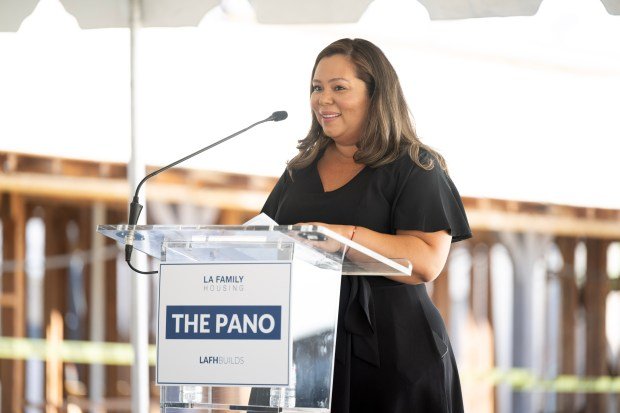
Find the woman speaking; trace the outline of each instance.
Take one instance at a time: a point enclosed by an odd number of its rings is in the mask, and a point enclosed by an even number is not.
[[[310,94],[312,125],[306,137],[299,141],[298,153],[290,162],[263,207],[263,211],[282,225],[305,223],[321,225],[387,257],[408,258],[414,265],[411,277],[343,277],[341,285],[332,404],[332,413],[408,413],[463,412],[463,405],[457,368],[443,320],[427,294],[425,284],[434,280],[445,265],[451,243],[472,237],[459,193],[448,175],[446,164],[441,155],[421,142],[417,136],[396,72],[381,50],[370,42],[360,39],[341,39],[329,45],[317,56],[312,72]]]

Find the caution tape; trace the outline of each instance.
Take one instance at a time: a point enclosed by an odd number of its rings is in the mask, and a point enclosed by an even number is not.
[[[620,393],[620,377],[605,376],[591,377],[582,377],[574,375],[560,375],[553,378],[544,379],[539,377],[529,370],[520,368],[514,368],[506,370],[494,369],[488,371],[479,373],[465,372],[461,373],[461,378],[463,382],[484,382],[490,385],[508,385],[518,391],[527,391],[561,393]]]
[[[0,359],[31,360],[45,360],[51,358],[59,358],[66,362],[89,364],[124,365],[132,365],[134,361],[134,352],[130,343],[93,342],[89,341],[65,341],[54,343],[44,339],[39,339],[0,337]],[[461,372],[461,378],[464,383],[485,383],[492,386],[501,385],[507,385],[518,391],[532,391],[562,393],[620,393],[620,377],[605,376],[593,377],[581,377],[573,375],[561,375],[554,378],[543,379],[526,369],[514,368],[506,370],[494,369],[483,372]],[[150,365],[155,365],[156,350],[154,345],[148,345],[148,359]]]
[[[134,352],[130,343],[95,342],[89,341],[64,341],[56,343],[43,339],[15,338],[11,337],[0,337],[0,358],[6,359],[31,360],[45,360],[51,358],[59,358],[66,362],[90,364],[123,365],[131,365],[134,361]],[[156,351],[154,344],[148,346],[148,357],[150,365],[155,365]]]

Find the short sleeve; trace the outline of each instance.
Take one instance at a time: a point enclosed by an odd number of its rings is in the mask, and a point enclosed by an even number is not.
[[[397,230],[417,230],[427,232],[434,232],[446,229],[452,236],[452,243],[472,237],[471,232],[461,198],[453,182],[444,170],[435,163],[433,169],[425,170],[414,163],[410,161],[405,169],[401,171],[404,178],[400,183],[392,212],[392,229]]]
[[[280,203],[281,198],[285,191],[288,184],[289,179],[287,169],[281,176],[272,190],[260,212],[267,214],[271,218],[275,220]]]

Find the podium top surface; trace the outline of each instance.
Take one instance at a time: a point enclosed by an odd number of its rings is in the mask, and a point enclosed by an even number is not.
[[[232,252],[228,257],[240,257],[260,260],[266,251],[294,245],[295,257],[316,266],[334,268],[342,267],[342,275],[407,276],[411,274],[412,264],[406,259],[385,257],[324,227],[312,225],[280,226],[239,226],[167,225],[99,225],[96,231],[124,245],[127,235],[134,234],[134,248],[152,257],[163,261],[170,252],[181,254],[185,262],[205,262],[212,261],[213,250],[218,249]]]

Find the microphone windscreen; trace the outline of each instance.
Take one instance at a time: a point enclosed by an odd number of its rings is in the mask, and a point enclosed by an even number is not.
[[[277,111],[273,113],[271,117],[272,117],[273,121],[277,122],[285,119],[288,117],[288,113],[285,111]]]

